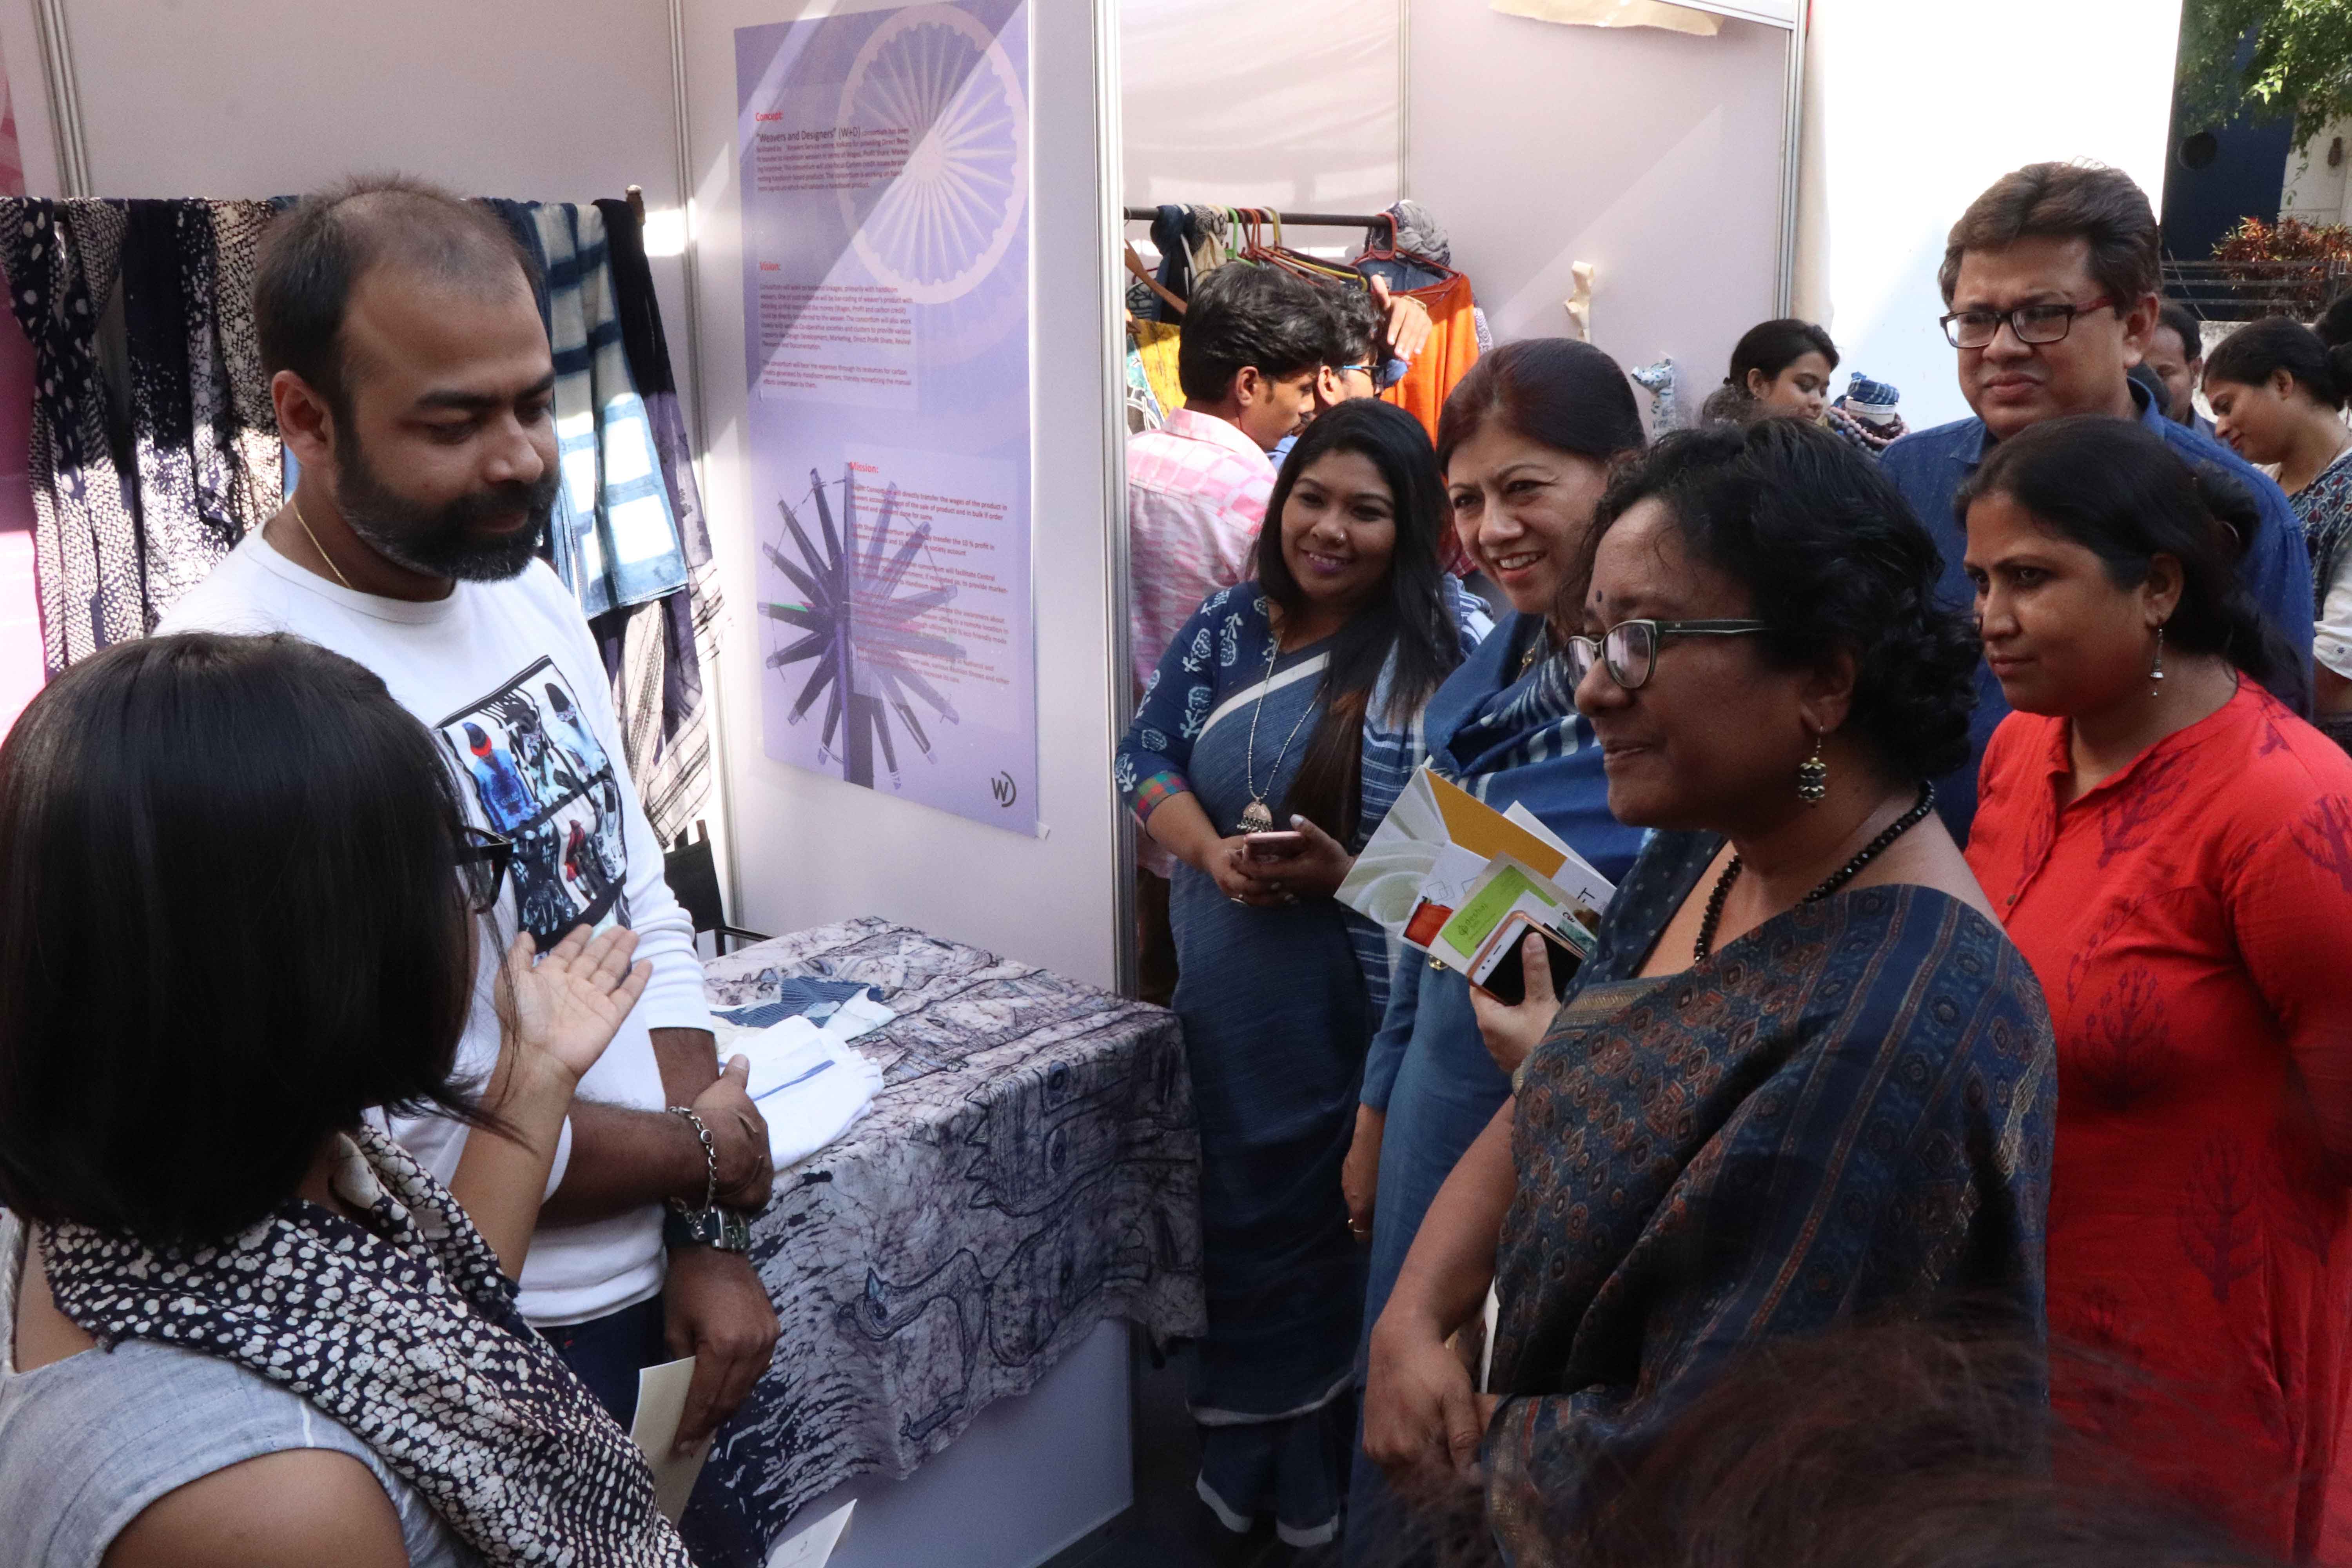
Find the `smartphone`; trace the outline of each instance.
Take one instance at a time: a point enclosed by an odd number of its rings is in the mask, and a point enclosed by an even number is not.
[[[1306,846],[1305,835],[1296,831],[1276,831],[1245,835],[1244,848],[1248,858],[1255,862],[1269,862],[1291,858],[1304,852]]]
[[[1526,937],[1532,932],[1545,942],[1555,996],[1563,994],[1583,961],[1583,955],[1557,936],[1522,915],[1511,917],[1516,929],[1509,931],[1493,948],[1490,964],[1484,975],[1475,977],[1480,986],[1507,1005],[1517,1006],[1527,999],[1522,947]]]

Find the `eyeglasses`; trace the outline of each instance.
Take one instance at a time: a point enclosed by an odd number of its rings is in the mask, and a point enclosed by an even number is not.
[[[487,913],[496,908],[513,854],[513,841],[502,835],[468,826],[459,829],[459,843],[456,858],[460,879],[465,889],[468,907],[476,913]]]
[[[1770,629],[1761,621],[1725,619],[1675,621],[1634,618],[1610,627],[1599,640],[1580,636],[1569,637],[1562,655],[1572,694],[1597,663],[1604,668],[1612,680],[1627,691],[1641,689],[1653,676],[1660,646],[1673,637],[1751,635]]]
[[[2006,321],[2019,342],[2025,344],[2045,344],[2065,340],[2077,315],[2114,307],[2111,299],[2103,297],[2080,305],[2061,302],[2030,304],[2006,311],[1978,310],[1948,313],[1938,319],[1952,346],[1962,349],[1980,349],[1990,345]]]
[[[1380,384],[1381,365],[1370,363],[1349,363],[1334,367],[1337,374],[1343,378],[1350,374],[1361,375],[1377,389]]]

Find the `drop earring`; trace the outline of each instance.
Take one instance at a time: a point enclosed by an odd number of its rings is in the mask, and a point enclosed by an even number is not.
[[[2164,637],[2164,627],[2160,624],[2156,629],[2156,644],[2154,658],[2150,675],[2151,681],[2150,699],[2159,699],[2162,693],[2162,682],[2165,678],[2162,661]]]
[[[1822,756],[1822,736],[1817,732],[1814,737],[1812,753],[1799,765],[1797,796],[1808,806],[1818,806],[1826,796],[1827,767]]]

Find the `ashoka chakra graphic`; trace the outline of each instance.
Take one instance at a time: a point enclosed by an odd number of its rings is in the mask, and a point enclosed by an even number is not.
[[[856,252],[877,277],[922,304],[939,304],[960,298],[988,275],[1007,250],[1024,212],[1027,174],[1027,109],[1013,64],[989,32],[959,8],[924,5],[899,10],[867,40],[851,66],[837,121],[842,127],[905,127],[915,140],[905,168],[861,216],[858,208],[871,192],[843,189],[839,196]]]

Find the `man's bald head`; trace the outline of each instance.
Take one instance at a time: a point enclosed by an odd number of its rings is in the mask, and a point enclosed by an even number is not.
[[[340,414],[349,411],[352,374],[345,363],[344,324],[352,293],[362,277],[380,267],[414,274],[423,285],[495,297],[517,287],[536,293],[537,265],[488,208],[426,183],[400,176],[365,176],[310,195],[272,225],[261,247],[253,296],[257,333],[265,372],[292,371]]]

